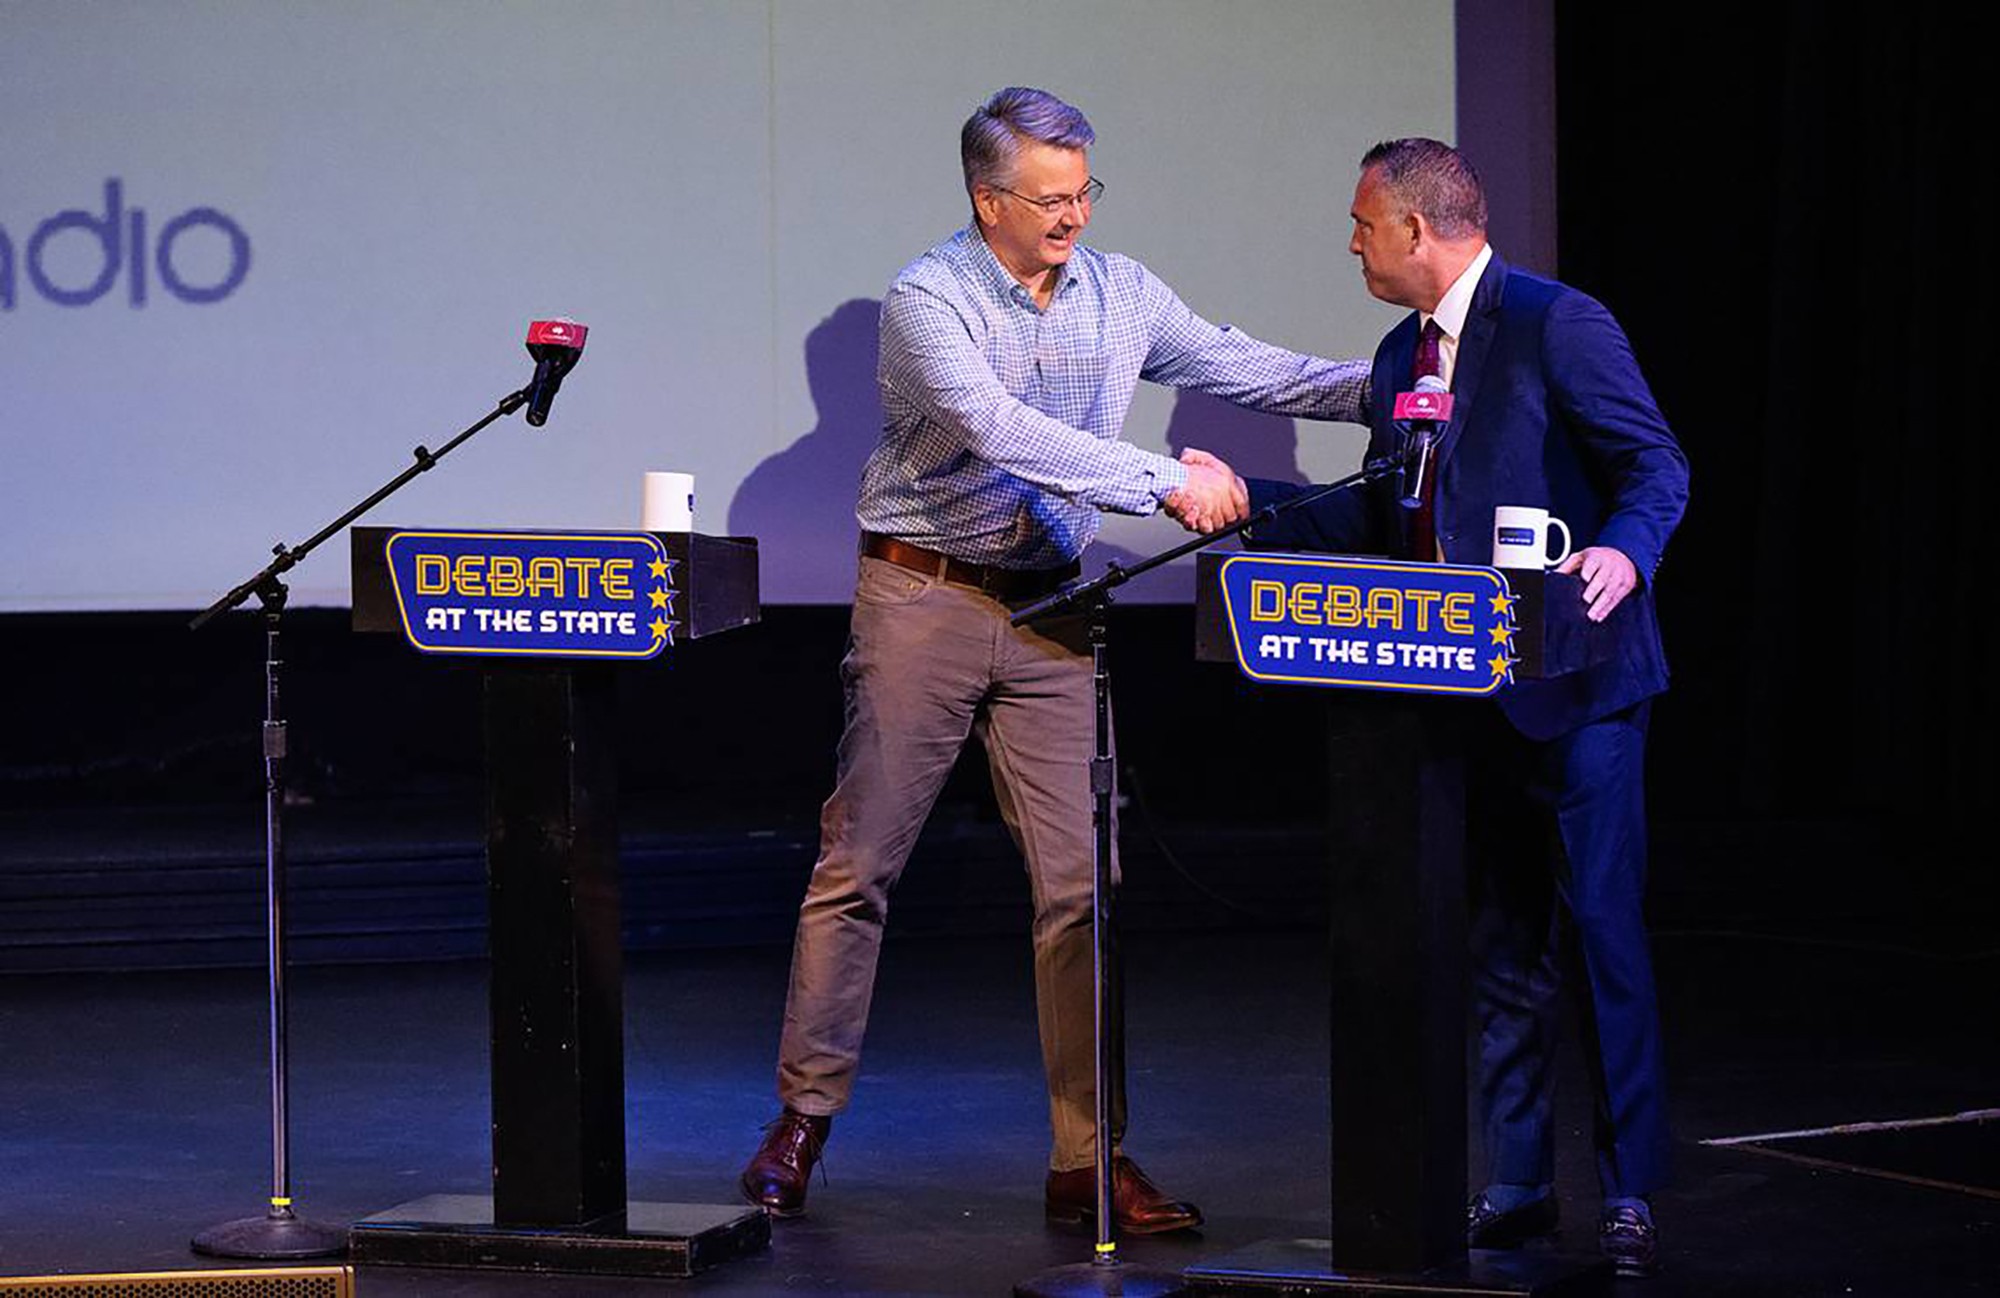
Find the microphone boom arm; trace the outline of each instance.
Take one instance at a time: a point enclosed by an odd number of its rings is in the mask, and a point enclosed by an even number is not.
[[[1010,625],[1021,626],[1072,608],[1110,603],[1112,591],[1141,574],[1273,520],[1280,514],[1318,501],[1338,491],[1390,477],[1401,469],[1401,459],[1392,455],[1366,461],[1361,470],[1268,505],[1214,533],[1197,536],[1127,567],[1112,562],[1102,576],[1093,579],[1075,578],[1042,599],[1015,612],[1010,619]]]
[[[504,396],[492,411],[434,452],[421,445],[413,449],[414,462],[402,472],[297,547],[287,547],[282,541],[273,546],[273,561],[197,615],[189,624],[191,630],[198,630],[215,617],[246,602],[253,595],[283,589],[278,579],[318,546],[420,474],[434,467],[448,453],[496,420],[513,413],[528,401],[529,389],[524,388]]]

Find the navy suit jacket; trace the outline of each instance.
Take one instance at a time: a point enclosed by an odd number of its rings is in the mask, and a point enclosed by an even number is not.
[[[1608,622],[1616,652],[1593,667],[1561,677],[1520,681],[1498,696],[1508,719],[1531,740],[1551,739],[1665,690],[1667,673],[1651,588],[1664,549],[1686,506],[1687,462],[1653,399],[1622,330],[1606,308],[1581,291],[1507,266],[1496,254],[1480,277],[1460,340],[1453,376],[1454,411],[1441,445],[1434,521],[1439,545],[1449,563],[1489,564],[1495,506],[1541,506],[1568,523],[1575,547],[1612,546],[1631,558],[1641,581]],[[1380,482],[1295,510],[1255,529],[1254,545],[1261,549],[1404,553],[1407,513],[1395,503],[1393,482]],[[1390,416],[1395,393],[1410,390],[1420,317],[1414,312],[1385,337],[1374,356],[1369,458],[1393,454],[1399,441]],[[1295,484],[1252,482],[1253,508],[1301,491]]]

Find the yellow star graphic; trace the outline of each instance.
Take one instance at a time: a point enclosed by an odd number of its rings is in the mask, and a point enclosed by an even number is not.
[[[649,563],[649,571],[652,578],[663,581],[667,579],[668,562],[662,558],[656,558]]]
[[[1489,629],[1489,633],[1494,644],[1499,645],[1506,643],[1511,634],[1511,629],[1503,625],[1497,625]]]
[[[657,617],[648,625],[655,639],[665,639],[668,633],[669,625],[665,619]]]
[[[1490,599],[1490,606],[1492,611],[1497,614],[1510,614],[1513,597],[1503,593],[1497,593]]]
[[[653,608],[664,609],[668,607],[668,593],[663,589],[655,589],[648,593]]]
[[[1487,664],[1495,677],[1503,676],[1509,669],[1510,661],[1506,656],[1497,655],[1489,660]]]

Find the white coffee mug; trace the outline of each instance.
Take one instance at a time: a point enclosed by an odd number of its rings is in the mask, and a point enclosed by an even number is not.
[[[654,532],[692,532],[694,525],[694,476],[688,472],[648,472],[644,474],[642,517],[642,530]]]
[[[1498,506],[1495,511],[1491,566],[1498,568],[1541,569],[1561,564],[1571,553],[1571,537],[1567,524],[1544,509],[1519,506]],[[1550,528],[1561,530],[1562,552],[1552,557],[1547,554]]]

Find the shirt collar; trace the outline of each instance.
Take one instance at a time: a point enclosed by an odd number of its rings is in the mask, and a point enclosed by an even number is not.
[[[1461,336],[1478,283],[1493,255],[1491,245],[1482,245],[1479,252],[1453,283],[1440,300],[1434,312],[1423,316],[1423,320],[1436,320],[1443,334],[1455,340]]]
[[[1004,297],[1016,290],[1032,304],[1033,294],[1002,265],[987,243],[975,219],[965,228],[964,235],[971,258],[997,292]],[[1070,263],[1066,262],[1059,267],[1054,293],[1060,295],[1074,279]]]

